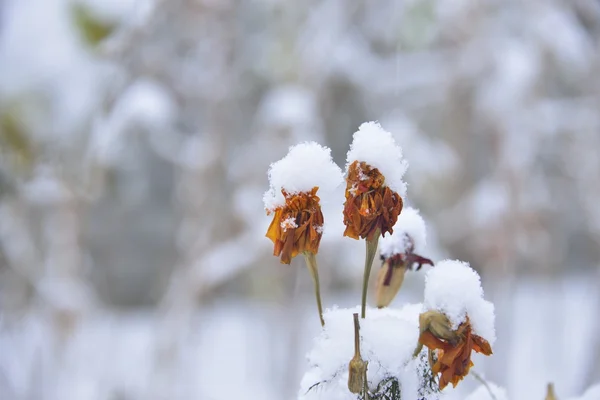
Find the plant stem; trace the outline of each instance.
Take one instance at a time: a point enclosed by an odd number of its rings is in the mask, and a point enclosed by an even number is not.
[[[492,391],[486,380],[482,378],[479,374],[474,371],[472,371],[470,372],[473,377],[481,383],[482,383],[487,390],[490,396],[493,400],[496,400],[496,396],[495,395]]]
[[[313,253],[306,251],[303,253],[306,263],[307,267],[311,276],[313,280],[316,300],[319,314],[320,321],[322,326],[326,325],[325,324],[323,317],[322,303],[321,302],[320,287],[316,257]]]
[[[371,269],[377,248],[379,238],[381,230],[377,229],[374,236],[372,240],[366,240],[366,254],[364,272],[362,293],[361,310],[361,317],[364,319],[366,315],[366,309],[367,291]]]
[[[360,334],[359,332],[360,328],[358,316],[358,312],[353,314],[354,322],[354,346],[355,352],[354,357],[358,357],[359,358],[361,357],[360,352]]]
[[[354,359],[358,359],[362,361],[360,350],[360,325],[359,320],[358,313],[353,313],[354,325],[354,346],[355,350]],[[362,376],[363,386],[362,390],[364,396],[364,400],[369,400],[368,386],[367,375],[368,362],[364,362],[364,371]]]

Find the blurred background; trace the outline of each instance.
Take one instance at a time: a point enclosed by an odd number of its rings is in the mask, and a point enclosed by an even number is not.
[[[352,134],[363,121],[377,120],[395,136],[409,162],[407,204],[420,208],[428,226],[428,258],[462,258],[480,272],[487,298],[496,304],[498,340],[492,358],[476,360],[475,371],[507,389],[511,399],[543,399],[546,383],[553,381],[560,399],[576,396],[600,379],[600,206],[600,2],[593,0],[409,0],[403,1],[279,0],[0,0],[0,400],[226,400],[237,398],[276,400],[295,398],[311,344],[319,329],[310,279],[301,259],[281,266],[264,234],[270,221],[261,205],[269,164],[285,155],[289,145],[312,139],[331,147],[334,158],[343,168]],[[325,306],[358,305],[365,244],[342,237],[340,203],[325,207],[326,229],[319,256]],[[410,273],[394,306],[422,300],[423,273]],[[458,397],[479,384],[468,377],[454,394]]]

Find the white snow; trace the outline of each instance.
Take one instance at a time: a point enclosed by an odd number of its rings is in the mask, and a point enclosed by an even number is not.
[[[396,223],[393,228],[393,234],[384,236],[380,242],[380,254],[387,258],[399,254],[405,254],[410,243],[407,239],[406,235],[408,235],[414,244],[414,252],[419,255],[424,250],[426,243],[426,230],[424,221],[420,215],[418,210],[413,208],[408,207],[403,209]]]
[[[405,196],[406,192],[406,184],[402,178],[408,167],[407,161],[403,159],[401,146],[397,145],[392,135],[381,127],[379,123],[375,122],[365,122],[360,126],[358,131],[353,134],[353,141],[347,154],[347,160],[346,171],[349,165],[355,161],[364,161],[372,167],[377,168],[385,177],[385,184],[401,196]]]
[[[445,314],[453,324],[453,328],[457,328],[468,316],[472,325],[474,333],[484,338],[492,345],[495,340],[495,324],[494,305],[484,299],[479,275],[467,263],[456,260],[445,260],[438,263],[427,272],[425,285],[424,302],[426,310],[437,310]]]
[[[596,384],[592,386],[580,397],[571,399],[572,400],[596,400],[600,399],[600,383],[596,383]]]
[[[368,361],[368,377],[369,385],[373,390],[381,380],[391,376],[397,377],[401,383],[405,381],[403,398],[415,397],[418,385],[416,381],[416,363],[412,362],[412,355],[417,344],[419,332],[418,325],[418,313],[423,307],[419,305],[408,305],[399,310],[387,308],[381,309],[368,309],[366,319],[360,319],[361,353],[363,360]],[[330,309],[324,314],[325,326],[308,357],[311,367],[302,378],[299,399],[355,400],[356,396],[349,392],[347,385],[348,377],[348,365],[354,354],[354,338],[353,313],[360,313],[360,307],[348,309]],[[324,381],[325,382],[310,390],[311,386]],[[409,389],[416,391],[411,397]]]
[[[506,390],[490,382],[487,382],[487,388],[485,385],[481,385],[464,400],[509,400]],[[493,396],[490,394],[490,390]]]
[[[331,192],[343,182],[343,176],[340,168],[332,161],[330,149],[315,142],[306,142],[290,147],[287,155],[282,159],[272,164],[268,172],[270,184],[270,188],[265,194],[263,198],[265,209],[272,210],[285,204],[285,200],[281,192],[283,188],[290,194],[305,192],[309,192],[315,187],[319,187],[318,196]]]
[[[295,218],[291,217],[289,217],[282,221],[280,225],[284,232],[291,228],[297,228],[298,226],[295,221]]]

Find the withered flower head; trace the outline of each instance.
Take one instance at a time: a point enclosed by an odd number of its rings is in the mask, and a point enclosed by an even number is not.
[[[332,161],[330,149],[315,142],[307,142],[290,147],[288,154],[283,158],[271,165],[268,173],[270,188],[265,194],[263,199],[268,216],[274,213],[273,220],[266,235],[274,244],[274,255],[281,257],[281,263],[290,264],[292,258],[300,253],[317,254],[322,234],[323,224],[323,216],[320,204],[320,199],[316,194],[319,189],[320,195],[325,196],[330,193],[343,182],[342,172],[338,166]]]
[[[430,363],[433,358],[431,353],[436,351],[436,360],[431,367],[434,374],[440,374],[439,386],[442,390],[451,382],[454,388],[468,373],[473,364],[471,360],[471,351],[475,351],[487,355],[492,355],[492,350],[488,341],[472,332],[472,327],[468,317],[457,329],[453,329],[449,319],[443,314],[437,311],[428,311],[420,315],[419,321],[420,329],[419,345],[415,351],[415,355],[419,353],[423,345],[429,347],[430,357]]]
[[[356,239],[362,238],[372,241],[378,231],[382,234],[391,233],[403,206],[403,201],[400,195],[385,185],[385,178],[377,168],[373,168],[365,162],[354,161],[348,168],[347,183],[345,195],[346,199],[343,212],[346,228],[343,235]]]
[[[347,154],[345,205],[344,210],[344,221],[346,228],[344,235],[356,239],[362,238],[371,241],[379,234],[391,233],[402,208],[406,186],[402,178],[408,167],[407,163],[402,156],[402,149],[395,141],[391,133],[387,132],[376,122],[367,122],[360,125],[359,129],[354,134],[350,149]]]
[[[273,211],[267,210],[268,214],[274,212],[273,218],[266,235],[274,244],[274,255],[281,258],[281,263],[290,264],[292,258],[303,252],[317,254],[323,230],[323,216],[317,195],[318,187],[314,187],[311,191],[291,194],[282,189],[285,200],[285,205],[278,207]]]

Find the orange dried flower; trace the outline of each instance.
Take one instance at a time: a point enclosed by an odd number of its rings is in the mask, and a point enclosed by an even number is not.
[[[282,258],[280,263],[290,264],[292,258],[303,252],[309,252],[313,254],[317,254],[322,235],[323,223],[323,216],[317,194],[318,187],[314,187],[311,191],[291,194],[282,189],[285,200],[285,205],[275,209],[273,218],[266,235],[274,244],[274,255]],[[266,214],[271,215],[272,210],[268,210]]]
[[[422,314],[421,321],[421,333],[419,339],[420,344],[426,346],[432,351],[437,350],[437,360],[432,366],[432,372],[435,374],[441,373],[439,384],[440,389],[444,389],[451,382],[454,388],[468,373],[473,364],[471,360],[471,353],[473,350],[484,355],[492,355],[492,350],[488,341],[481,337],[472,333],[472,328],[468,318],[454,332],[449,329],[449,322],[446,317],[441,314],[434,312]],[[424,318],[424,314],[431,314]],[[424,324],[423,325],[423,321],[428,321]]]
[[[345,228],[344,235],[355,239],[364,238],[368,240],[373,240],[378,229],[382,234],[391,233],[403,206],[403,201],[400,195],[385,185],[385,178],[377,168],[373,168],[364,162],[355,161],[348,167],[347,185],[345,194],[346,200],[343,211]]]

